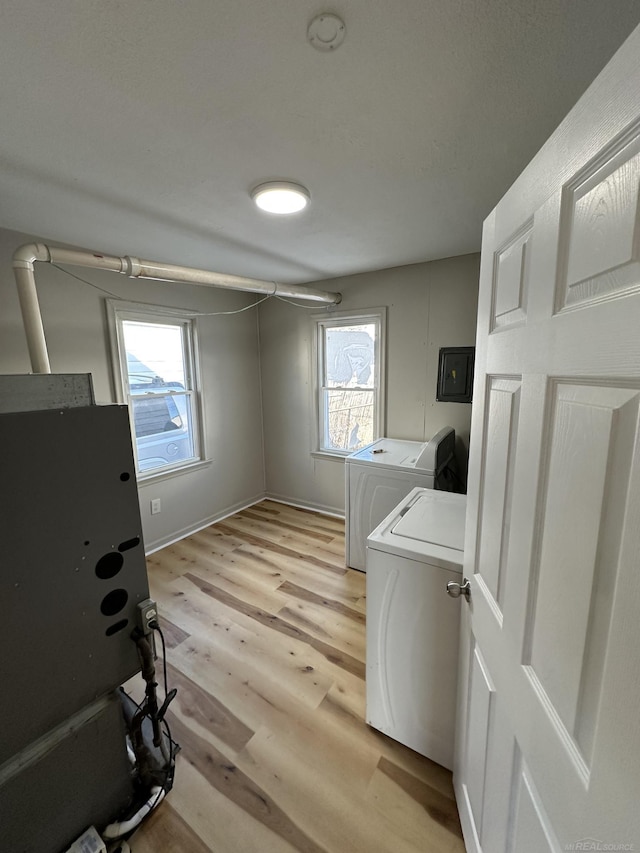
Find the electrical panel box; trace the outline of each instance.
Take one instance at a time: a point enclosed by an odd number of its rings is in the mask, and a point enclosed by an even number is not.
[[[472,403],[475,351],[475,347],[449,347],[440,349],[436,400],[440,402]]]

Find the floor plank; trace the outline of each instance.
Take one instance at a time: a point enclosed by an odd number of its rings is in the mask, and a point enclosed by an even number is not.
[[[165,801],[150,817],[142,830],[135,836],[135,853],[188,853],[210,853],[211,847],[203,841],[169,802]]]
[[[341,520],[271,501],[264,501],[148,557],[151,594],[157,601],[166,640],[169,683],[179,689],[168,715],[175,739],[180,743],[174,788],[160,807],[131,839],[132,853],[205,853],[464,853],[450,772],[365,725],[365,575],[344,567],[344,524]]]

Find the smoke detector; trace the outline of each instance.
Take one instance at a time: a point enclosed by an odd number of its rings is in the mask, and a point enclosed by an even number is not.
[[[320,51],[326,52],[337,49],[343,42],[346,32],[345,24],[338,16],[330,13],[322,13],[312,20],[308,27],[307,36],[308,40],[313,47]]]

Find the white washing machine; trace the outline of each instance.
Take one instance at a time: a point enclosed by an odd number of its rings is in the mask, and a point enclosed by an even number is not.
[[[366,720],[370,725],[449,769],[453,766],[460,609],[460,601],[447,596],[447,582],[461,583],[463,556],[466,496],[429,489],[415,488],[368,538],[366,594]]]
[[[346,565],[365,572],[366,541],[368,536],[374,529],[414,487],[437,488],[440,476],[454,458],[455,432],[452,427],[444,427],[428,442],[409,441],[386,438],[381,438],[347,457],[345,461],[345,473]]]

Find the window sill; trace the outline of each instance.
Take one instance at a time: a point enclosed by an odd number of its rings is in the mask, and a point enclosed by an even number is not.
[[[315,458],[328,460],[339,461],[344,461],[349,454],[347,453],[333,453],[329,451],[311,451],[311,456]]]
[[[164,480],[201,470],[210,466],[212,462],[211,458],[204,460],[199,460],[189,464],[174,469],[163,471],[143,473],[137,475],[137,480],[138,486],[142,486]]]

